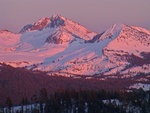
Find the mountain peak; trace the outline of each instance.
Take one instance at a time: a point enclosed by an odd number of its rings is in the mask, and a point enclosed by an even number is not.
[[[27,31],[42,30],[43,28],[50,27],[52,28],[60,26],[64,26],[65,25],[65,21],[66,19],[60,15],[56,14],[58,15],[54,15],[50,17],[45,17],[41,18],[36,22],[33,24],[29,24],[23,27],[23,29],[21,29],[20,33],[26,32]]]
[[[50,19],[50,27],[57,27],[61,25],[62,26],[66,25],[65,24],[65,18],[60,15],[53,15]]]
[[[63,15],[57,14],[55,14],[50,17],[52,18],[66,18],[62,16]]]
[[[47,26],[51,28],[56,28],[47,39],[46,42],[48,43],[52,43],[59,44],[72,42],[70,41],[77,37],[81,39],[87,40],[91,40],[96,34],[97,36],[97,33],[92,32],[87,29],[81,25],[76,22],[75,22],[71,20],[61,16],[62,15],[53,15],[50,19],[50,24]]]

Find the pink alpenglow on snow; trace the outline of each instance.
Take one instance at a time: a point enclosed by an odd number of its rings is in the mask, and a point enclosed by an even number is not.
[[[29,69],[46,71],[50,71],[50,74],[55,73],[66,76],[85,75],[91,76],[94,75],[102,75],[123,74],[125,78],[129,75],[133,76],[139,73],[148,73],[150,70],[150,36],[150,31],[140,27],[130,26],[123,24],[115,24],[105,31],[101,33],[92,32],[79,24],[73,21],[59,15],[53,15],[55,16],[43,18],[33,24],[26,25],[20,32],[21,33],[17,34],[7,31],[0,31],[0,62],[8,64],[15,67],[25,67]]]

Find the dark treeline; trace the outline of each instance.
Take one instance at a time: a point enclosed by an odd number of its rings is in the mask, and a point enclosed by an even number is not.
[[[21,113],[150,113],[150,91],[143,91],[142,89],[136,90],[131,91],[133,92],[122,92],[124,91],[119,92],[113,91],[97,90],[85,90],[81,89],[77,90],[73,89],[60,89],[54,93],[49,96],[48,96],[47,92],[45,88],[42,88],[39,92],[38,97],[36,93],[32,96],[30,106],[32,108],[28,109],[24,109],[29,103],[27,99],[23,97],[23,98],[20,104],[22,106],[21,110],[15,111],[13,111],[13,103],[10,98],[7,98],[5,105],[5,108],[7,108],[7,113],[16,113],[14,112]],[[3,107],[0,113],[6,113],[3,109]],[[31,104],[36,104],[37,106],[36,107],[32,105]]]
[[[127,87],[134,83],[131,79],[108,79],[104,80],[94,79],[83,79],[85,78],[76,79],[67,77],[53,76],[48,76],[45,72],[35,71],[28,70],[24,68],[14,68],[5,64],[1,64],[0,69],[0,113],[58,113],[137,113],[135,112],[142,113],[150,113],[150,91],[145,92],[141,89],[130,92],[125,91]],[[15,111],[13,106],[17,105],[21,106],[20,110]]]
[[[150,100],[149,95],[150,97],[150,91],[148,91],[146,92],[141,89],[133,91],[133,92],[122,92],[109,91],[101,90],[97,91],[93,90],[83,90],[81,89],[77,91],[75,90],[60,90],[52,95],[49,97],[51,97],[46,103],[45,109],[45,113],[127,113],[125,112],[132,113],[138,112],[141,113],[149,113],[150,111]]]
[[[77,91],[73,90],[62,90],[57,92],[52,95],[45,107],[45,113],[125,113],[125,110],[121,107],[117,106],[117,105],[110,102],[111,103],[106,104],[102,101],[104,100],[108,100],[109,101],[110,99],[117,98],[119,95],[117,93],[113,92],[107,92],[103,90],[99,91],[91,90],[83,90],[81,89]]]
[[[34,94],[38,94],[38,93],[41,88],[45,88],[47,91],[48,95],[49,95],[55,92],[60,89],[73,89],[77,90],[81,89],[88,90],[97,90],[104,89],[109,91],[111,90],[115,91],[124,89],[132,84],[132,83],[131,79],[110,79],[104,80],[94,79],[76,78],[76,79],[68,77],[64,77],[55,75],[56,76],[50,76],[45,73],[47,72],[34,71],[28,70],[24,68],[15,68],[8,65],[2,64],[0,64],[1,65],[0,68],[0,105],[4,105],[5,102],[7,97],[10,97],[13,102],[13,105],[19,105],[22,100],[22,97],[27,98],[29,101],[33,95]]]

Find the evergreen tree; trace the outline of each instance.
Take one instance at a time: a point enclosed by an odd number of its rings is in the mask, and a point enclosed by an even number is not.
[[[45,88],[42,88],[40,91],[39,101],[40,103],[40,112],[43,113],[43,103],[46,104],[47,104],[48,100],[47,91]]]
[[[37,106],[38,100],[37,95],[34,94],[31,98],[31,111],[35,110],[35,107],[37,107],[36,104]],[[32,105],[32,104],[34,104],[34,110]],[[33,113],[34,113],[34,112],[33,111]]]
[[[12,105],[13,105],[10,97],[7,97],[6,102],[5,104],[8,109],[8,112],[11,113],[11,109]]]
[[[0,113],[4,113],[4,110],[2,106],[0,104]]]

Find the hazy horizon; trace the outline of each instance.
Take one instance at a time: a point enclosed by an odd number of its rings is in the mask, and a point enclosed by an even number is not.
[[[38,0],[21,0],[23,1],[17,0],[0,0],[0,30],[6,29],[15,32],[19,32],[23,27],[24,26],[28,24],[32,24],[38,20],[43,17],[49,17],[53,15],[54,14],[60,14],[65,17],[72,20],[77,22],[89,29],[89,30],[97,32],[101,32],[108,28],[112,25],[116,23],[120,23],[130,25],[139,26],[150,30],[150,14],[149,16],[150,6],[149,8],[150,1],[148,0],[128,0],[124,1],[116,0],[85,0],[75,0],[77,1],[64,0],[58,1],[60,0],[42,0],[44,1]]]

